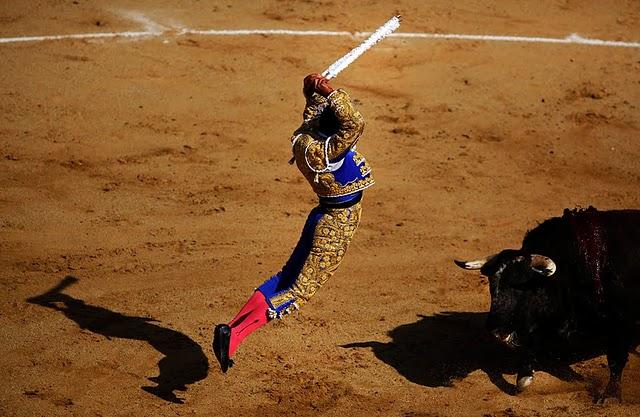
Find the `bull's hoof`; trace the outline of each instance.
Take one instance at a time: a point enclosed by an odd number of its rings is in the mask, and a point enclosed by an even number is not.
[[[528,375],[524,376],[518,376],[517,379],[517,390],[518,392],[522,392],[526,390],[533,382],[534,378],[532,375]]]
[[[622,402],[622,392],[621,387],[619,381],[615,380],[610,380],[605,389],[596,399],[596,403],[601,405],[614,404],[616,403],[621,404]]]
[[[610,397],[603,394],[596,399],[596,403],[600,405],[618,404],[622,404],[622,400],[621,396],[615,397]]]
[[[595,402],[600,405],[618,404],[622,404],[622,397],[620,387],[611,389],[608,387],[604,392],[597,397]]]

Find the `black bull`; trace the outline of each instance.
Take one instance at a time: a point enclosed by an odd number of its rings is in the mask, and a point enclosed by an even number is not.
[[[638,342],[640,311],[640,210],[598,211],[591,207],[585,210],[565,210],[563,216],[549,219],[527,233],[519,250],[504,250],[495,255],[473,261],[455,261],[458,266],[467,269],[477,269],[490,280],[491,306],[487,321],[488,330],[503,342],[521,352],[521,363],[517,378],[518,389],[522,390],[532,383],[534,366],[541,356],[559,356],[572,353],[587,346],[600,347],[606,352],[610,373],[609,381],[604,391],[596,400],[600,402],[610,398],[621,400],[621,377],[630,352]]]

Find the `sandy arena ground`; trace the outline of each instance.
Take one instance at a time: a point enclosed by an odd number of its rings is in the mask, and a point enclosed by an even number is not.
[[[363,38],[332,37],[180,35],[180,28],[221,29],[372,30],[397,11],[405,15],[401,32],[413,32],[563,37],[575,32],[586,38],[640,42],[640,4],[637,0],[449,1],[219,1],[33,0],[0,3],[0,37],[151,30],[163,30],[163,35],[142,39],[67,40],[0,44],[0,373],[0,416],[307,416],[640,416],[640,358],[633,354],[624,375],[624,405],[594,406],[593,395],[605,385],[608,373],[604,356],[572,364],[575,378],[567,371],[541,370],[529,392],[513,396],[513,359],[486,336],[483,329],[489,298],[486,280],[455,267],[451,259],[480,256],[519,244],[525,231],[567,207],[640,208],[640,49],[588,45],[392,38],[383,42],[333,81],[351,92],[368,123],[359,147],[372,165],[377,183],[364,197],[362,224],[340,270],[299,314],[266,327],[249,338],[236,354],[237,366],[223,376],[209,346],[212,325],[229,320],[258,284],[282,267],[316,198],[295,168],[289,165],[289,135],[298,124],[303,103],[300,84],[307,73],[320,71]],[[58,295],[42,295],[58,284]]]

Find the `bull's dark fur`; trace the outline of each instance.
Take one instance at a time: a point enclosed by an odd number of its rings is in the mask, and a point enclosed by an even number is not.
[[[528,232],[523,240],[522,251],[548,256],[556,263],[558,270],[552,279],[565,292],[563,300],[569,302],[565,307],[571,310],[568,318],[575,322],[575,327],[569,330],[588,332],[594,328],[595,321],[599,322],[625,318],[634,323],[640,316],[640,298],[632,298],[640,295],[640,210],[597,211],[593,206],[583,210],[565,210],[563,216],[547,220]]]
[[[606,352],[610,370],[610,380],[601,399],[621,396],[620,379],[628,358],[628,353],[637,343],[640,314],[640,210],[599,211],[591,207],[583,210],[565,210],[563,216],[549,219],[527,233],[520,250],[505,250],[484,265],[480,271],[490,278],[492,303],[487,326],[497,335],[513,331],[523,355],[523,363],[520,375],[533,375],[533,366],[540,353],[554,353],[561,350],[570,352],[587,344],[601,345]],[[557,266],[557,272],[548,278],[530,269],[530,257],[533,253],[551,258]]]

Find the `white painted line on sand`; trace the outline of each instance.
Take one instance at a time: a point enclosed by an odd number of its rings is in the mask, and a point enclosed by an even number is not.
[[[123,37],[124,38],[141,38],[159,36],[164,32],[158,32],[142,31],[140,32],[122,32],[100,33],[89,33],[79,34],[57,35],[31,36],[4,38],[0,38],[0,43],[33,42],[52,41],[74,39],[88,39],[111,38]]]
[[[28,36],[20,37],[0,38],[0,44],[23,42],[36,42],[75,39],[126,38],[143,38],[189,34],[203,36],[253,36],[257,35],[270,36],[324,36],[347,37],[365,37],[371,33],[365,32],[328,31],[308,30],[266,29],[208,30],[200,30],[184,28],[178,31],[151,30],[143,31],[73,34],[61,35]],[[409,32],[390,34],[391,38],[419,39],[470,40],[489,42],[515,42],[569,44],[598,46],[636,48],[640,48],[640,42],[620,41],[615,41],[584,38],[576,34],[572,34],[565,38],[532,37],[491,35],[455,34]]]
[[[640,42],[612,41],[605,40],[584,38],[574,33],[565,38],[528,37],[492,35],[447,34],[429,33],[399,33],[390,35],[390,37],[415,38],[438,39],[470,40],[487,41],[510,42],[550,43],[565,44],[573,44],[618,47],[640,48]]]
[[[348,37],[357,36],[357,34],[344,31],[336,31],[298,30],[274,29],[250,29],[228,30],[205,30],[183,29],[180,34],[189,34],[209,36],[236,36],[259,35],[309,36],[341,36]]]

